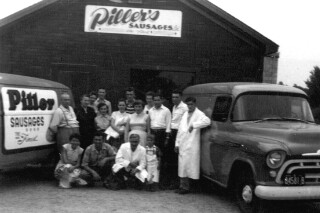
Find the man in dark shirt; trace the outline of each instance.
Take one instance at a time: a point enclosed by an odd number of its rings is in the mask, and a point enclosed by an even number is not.
[[[95,181],[103,181],[103,185],[106,186],[107,184],[106,178],[112,173],[111,169],[114,163],[116,153],[114,151],[112,147],[108,144],[104,142],[104,134],[99,132],[95,132],[93,139],[93,144],[87,147],[83,157],[82,164],[83,169],[81,173],[81,178],[87,181],[91,185],[93,185]]]
[[[90,101],[90,100],[89,96],[85,94],[81,98],[81,106],[75,110],[77,119],[79,122],[79,129],[81,136],[81,144],[80,146],[85,150],[88,146],[92,144],[93,135],[95,131],[95,127],[94,120],[96,116],[96,114],[93,108],[89,107]]]

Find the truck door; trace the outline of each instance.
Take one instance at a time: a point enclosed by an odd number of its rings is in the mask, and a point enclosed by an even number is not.
[[[201,166],[203,174],[219,182],[224,180],[223,167],[227,165],[228,146],[227,142],[229,137],[228,128],[230,120],[228,119],[232,100],[231,96],[221,95],[216,98],[212,108],[213,108],[211,116],[212,124],[210,128],[203,133],[202,153]],[[221,162],[227,162],[225,164]]]

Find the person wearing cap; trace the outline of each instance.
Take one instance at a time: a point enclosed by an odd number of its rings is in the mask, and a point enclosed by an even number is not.
[[[114,166],[112,168],[117,182],[117,186],[112,189],[116,189],[115,190],[119,189],[126,188],[126,180],[133,179],[137,189],[142,189],[143,185],[149,175],[145,169],[146,167],[146,149],[139,144],[139,140],[140,138],[138,134],[131,134],[129,138],[129,142],[123,143],[117,153]]]

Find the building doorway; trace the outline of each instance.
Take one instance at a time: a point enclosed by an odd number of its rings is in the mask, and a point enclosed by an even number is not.
[[[96,67],[94,66],[84,65],[62,64],[54,64],[52,76],[53,74],[53,80],[63,84],[69,87],[72,91],[76,106],[80,105],[80,99],[83,94],[87,94],[94,88],[95,81],[93,78],[95,75]]]
[[[131,69],[130,78],[130,82],[132,86],[136,89],[136,94],[137,98],[144,100],[145,98],[145,93],[149,91],[159,92],[160,91],[166,100],[171,103],[171,95],[172,91],[177,89],[182,90],[189,86],[194,84],[195,78],[195,72],[189,71],[171,71],[163,70],[141,69]]]

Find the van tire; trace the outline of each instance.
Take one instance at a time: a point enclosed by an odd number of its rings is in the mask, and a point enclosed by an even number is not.
[[[261,207],[262,201],[254,194],[255,184],[252,172],[248,169],[244,169],[244,170],[238,172],[236,177],[234,177],[234,194],[236,201],[237,204],[242,213],[251,213],[262,212],[263,209]]]

